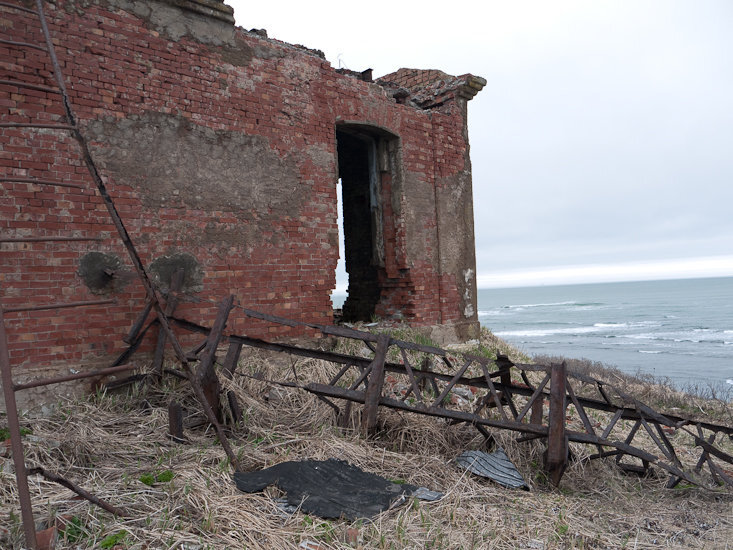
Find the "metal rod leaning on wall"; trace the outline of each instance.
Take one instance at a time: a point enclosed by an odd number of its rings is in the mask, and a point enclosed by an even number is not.
[[[0,79],[0,85],[7,85],[16,87],[20,88],[31,89],[48,93],[60,94],[60,91],[56,88],[46,86],[11,80]],[[2,178],[0,181],[19,181],[16,179]],[[4,6],[6,4],[0,3],[0,6]]]
[[[171,328],[160,304],[159,298],[149,278],[130,236],[127,231],[94,161],[85,138],[79,129],[76,117],[73,111],[61,69],[55,51],[43,8],[43,0],[36,0],[37,11],[46,46],[46,50],[51,60],[55,81],[61,93],[65,114],[73,136],[79,144],[83,159],[119,235],[127,251],[144,288],[148,299],[152,301],[157,316],[173,347],[177,357],[182,363],[186,363],[186,356]]]
[[[68,96],[63,75],[57,58],[48,26],[43,9],[43,0],[36,0],[37,12],[46,44],[46,49],[52,62],[54,77],[61,93],[67,120],[71,126],[72,134],[78,143],[81,150],[84,161],[93,180],[135,268],[148,298],[153,304],[154,309],[162,329],[170,341],[175,353],[188,375],[197,398],[201,403],[207,417],[215,429],[222,445],[233,464],[236,464],[236,457],[231,449],[225,434],[214,413],[207,401],[200,387],[194,383],[194,374],[190,367],[187,357],[178,340],[173,332],[161,305],[160,300],[149,278],[130,236],[127,231],[94,161],[86,140],[80,130]]]

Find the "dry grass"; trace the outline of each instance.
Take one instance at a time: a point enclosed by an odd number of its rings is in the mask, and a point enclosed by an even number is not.
[[[339,457],[372,472],[444,492],[446,497],[435,503],[413,501],[366,521],[327,521],[303,515],[283,516],[270,499],[277,491],[251,495],[238,492],[233,484],[229,464],[212,431],[206,429],[187,386],[169,379],[160,387],[145,385],[124,393],[93,396],[84,401],[61,402],[51,417],[26,416],[22,423],[34,431],[25,438],[29,465],[40,465],[64,475],[101,498],[130,511],[129,519],[116,518],[82,500],[73,499],[70,491],[36,477],[31,479],[34,510],[39,521],[59,516],[75,517],[57,548],[98,548],[119,533],[119,548],[264,548],[296,548],[304,540],[318,541],[324,548],[479,548],[483,549],[596,548],[727,548],[733,539],[732,494],[699,489],[663,489],[665,479],[641,479],[621,475],[610,462],[572,463],[558,488],[548,485],[541,467],[543,447],[537,443],[514,444],[511,434],[496,433],[497,438],[532,487],[531,491],[513,491],[473,476],[455,467],[450,461],[462,450],[482,447],[483,439],[468,425],[450,425],[442,420],[391,411],[380,411],[380,429],[371,439],[335,426],[333,410],[305,391],[273,385],[266,380],[326,381],[338,369],[318,361],[267,356],[254,351],[241,360],[238,376],[227,387],[237,393],[246,415],[232,433],[232,442],[246,471],[261,468],[291,459]],[[20,521],[11,459],[0,457],[0,548],[21,548]],[[167,405],[173,397],[185,405],[187,425],[200,424],[186,431],[190,444],[174,444],[167,437]],[[159,475],[171,471],[174,478],[148,486],[140,480]],[[349,544],[344,536],[350,527],[358,531],[358,542]],[[349,344],[353,353],[361,345]]]

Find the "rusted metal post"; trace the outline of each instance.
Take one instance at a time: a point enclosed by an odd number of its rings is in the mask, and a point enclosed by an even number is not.
[[[502,354],[498,354],[495,363],[497,367],[500,372],[500,383],[505,386],[509,386],[512,384],[511,379],[510,369],[514,366],[513,362],[507,356]]]
[[[545,468],[550,475],[551,482],[557,487],[567,465],[568,453],[568,441],[566,435],[565,423],[567,402],[566,395],[566,364],[564,363],[551,365],[551,379],[549,417],[548,438],[547,449],[545,457]]]
[[[376,427],[378,415],[378,406],[382,391],[385,373],[384,369],[387,351],[390,340],[390,335],[382,333],[378,335],[377,344],[377,349],[373,360],[370,366],[371,370],[367,389],[365,393],[365,400],[363,414],[361,422],[362,428],[367,433],[371,431]]]
[[[196,372],[196,383],[200,385],[208,403],[211,408],[216,414],[217,420],[221,420],[221,412],[219,404],[219,395],[220,385],[214,367],[216,351],[228,318],[230,312],[233,307],[234,296],[230,295],[228,298],[224,299],[220,305],[216,319],[208,336],[201,360]]]
[[[172,440],[179,443],[185,441],[183,430],[183,413],[181,405],[176,401],[172,400],[168,406],[169,428],[169,434]]]
[[[35,527],[24,458],[24,453],[21,438],[20,428],[14,389],[2,308],[0,304],[0,367],[7,419],[11,438],[11,447],[15,471],[24,532],[27,546],[32,550],[37,548]]]
[[[222,372],[225,377],[231,380],[236,370],[243,345],[241,342],[231,341],[223,366]],[[242,411],[236,396],[234,392],[230,390],[227,393],[227,399],[234,424],[242,418]]]
[[[506,403],[515,419],[519,416],[519,414],[514,403],[512,393],[510,389],[512,385],[511,374],[511,368],[515,366],[513,362],[505,355],[501,354],[497,354],[497,358],[495,362],[500,374],[500,382],[503,388],[500,394],[502,402],[506,402]]]
[[[220,442],[235,471],[239,471],[239,463],[237,457],[232,448],[217,417],[219,411],[218,402],[218,380],[213,369],[216,349],[221,338],[229,313],[233,306],[234,297],[230,296],[222,302],[214,325],[209,333],[206,343],[206,348],[204,352],[198,369],[195,373],[188,362],[182,361],[188,379],[197,398],[201,404],[206,416],[215,429]],[[215,405],[210,405],[210,396],[200,382],[205,379],[210,369],[216,382]]]
[[[153,302],[147,299],[146,305],[142,312],[141,312],[129,331],[127,335],[122,338],[124,343],[131,344],[137,339],[140,332],[141,331],[145,321],[149,315],[152,310]]]
[[[237,368],[243,345],[242,342],[231,341],[223,366],[222,374],[231,380]]]
[[[544,396],[540,395],[532,404],[530,420],[530,424],[538,425],[542,425],[543,415]]]
[[[182,288],[184,277],[184,270],[179,268],[172,274],[169,288],[169,292],[166,305],[164,312],[166,317],[173,315],[178,304],[178,300],[176,293]],[[160,378],[162,374],[164,353],[167,340],[167,335],[162,326],[159,332],[153,359],[153,371],[156,377]],[[152,299],[149,304],[153,305]]]

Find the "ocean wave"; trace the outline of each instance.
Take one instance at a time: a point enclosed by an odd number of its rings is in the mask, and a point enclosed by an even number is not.
[[[501,315],[503,313],[499,310],[479,310],[476,314],[480,317],[484,317],[497,315]]]
[[[500,309],[509,310],[514,310],[521,311],[527,309],[545,307],[555,307],[560,306],[577,305],[572,301],[566,301],[564,302],[533,303],[523,304],[513,304],[501,306]]]
[[[659,354],[663,353],[662,351],[658,350],[638,350],[639,353],[646,354]]]
[[[598,327],[590,326],[584,327],[560,328],[535,329],[515,330],[494,332],[495,335],[501,337],[541,337],[555,335],[571,335],[592,333],[601,331]]]
[[[728,342],[720,336],[720,333],[711,331],[708,337],[702,337],[693,334],[667,333],[652,333],[630,334],[623,335],[622,337],[634,340],[645,340],[661,342],[673,342],[679,344],[689,343],[694,344],[721,344],[725,345]]]
[[[501,306],[501,309],[515,309],[519,310],[535,308],[550,307],[570,306],[583,308],[604,306],[604,304],[600,302],[588,302],[566,301],[559,302],[544,302],[536,303],[516,304],[512,304]]]
[[[615,329],[640,328],[649,328],[660,327],[661,325],[660,323],[652,321],[640,321],[636,322],[603,322],[595,323],[593,326],[600,328]]]

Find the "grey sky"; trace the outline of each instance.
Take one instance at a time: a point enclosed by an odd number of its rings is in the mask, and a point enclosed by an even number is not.
[[[527,284],[562,281],[547,276],[553,269],[572,282],[570,266],[604,265],[602,269],[575,269],[582,280],[624,279],[682,275],[733,275],[733,32],[733,3],[728,0],[539,1],[435,3],[373,2],[368,4],[287,2],[255,3],[227,0],[235,9],[236,23],[246,28],[267,28],[270,37],[323,50],[333,66],[361,70],[372,66],[376,77],[401,67],[436,68],[456,75],[468,72],[487,78],[488,84],[469,105],[469,132],[473,164],[478,274],[480,285],[502,285],[502,277],[522,271]]]

